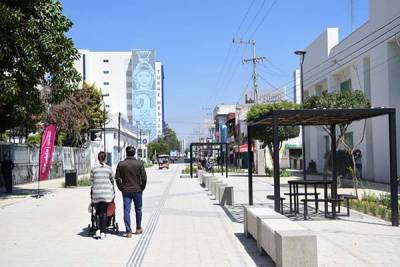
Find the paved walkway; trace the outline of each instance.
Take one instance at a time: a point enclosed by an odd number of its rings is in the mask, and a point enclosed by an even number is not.
[[[390,226],[390,223],[374,217],[351,210],[351,217],[341,217],[337,220],[333,220],[321,218],[316,218],[313,220],[304,221],[300,218],[297,222],[317,234],[318,244],[318,258],[319,266],[400,266],[400,255],[397,250],[400,246],[400,228]],[[235,205],[228,208],[232,215],[239,221],[243,220],[241,204],[248,204],[248,196],[247,175],[229,176],[229,183],[235,187]],[[266,199],[266,195],[273,194],[273,179],[264,177],[255,177],[253,181],[254,195],[254,205],[265,205],[273,207],[272,201]],[[287,179],[281,179],[281,194],[288,192]],[[288,208],[288,200],[284,205]]]
[[[105,240],[96,240],[86,235],[86,228],[91,219],[87,209],[89,202],[89,187],[62,189],[57,187],[56,181],[42,184],[46,193],[44,197],[37,199],[25,195],[18,198],[11,203],[6,198],[0,199],[0,253],[1,265],[8,266],[175,266],[274,266],[268,257],[258,255],[254,241],[243,238],[243,224],[231,220],[220,206],[214,204],[205,191],[199,185],[196,179],[179,179],[181,165],[172,165],[171,170],[148,169],[149,178],[148,187],[144,195],[144,208],[143,223],[145,230],[144,234],[130,239],[122,237],[122,232],[118,235],[109,234]],[[123,231],[122,201],[119,193],[116,197],[118,223]]]
[[[0,195],[0,257],[2,266],[169,266],[274,266],[268,256],[259,256],[254,240],[245,238],[243,234],[243,214],[242,205],[248,203],[247,179],[245,175],[229,176],[228,183],[234,186],[235,196],[235,205],[223,208],[216,203],[199,184],[197,179],[179,178],[182,165],[171,165],[171,170],[148,169],[149,183],[144,195],[144,214],[143,218],[144,234],[130,239],[122,237],[122,232],[115,234],[109,234],[105,240],[95,240],[87,235],[87,226],[90,221],[90,215],[87,210],[89,202],[89,187],[73,188],[65,189],[60,187],[62,179],[42,183],[44,197],[38,199],[30,197],[29,193],[35,194],[36,184],[21,185],[14,196]],[[318,241],[319,266],[400,266],[400,255],[397,250],[400,245],[400,228],[390,227],[388,222],[352,211],[352,217],[335,220],[328,220],[321,218],[308,221],[298,220],[297,222],[317,234]],[[272,201],[266,200],[265,195],[273,193],[272,179],[263,177],[254,177],[254,201],[256,205],[272,205]],[[121,230],[124,230],[121,197],[118,193],[116,197],[117,211],[117,219]],[[282,179],[282,193],[287,191],[286,179]]]

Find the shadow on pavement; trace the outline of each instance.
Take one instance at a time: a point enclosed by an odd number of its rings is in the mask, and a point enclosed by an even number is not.
[[[16,187],[14,187],[12,193],[8,194],[2,192],[1,194],[0,192],[0,199],[8,199],[19,198],[28,196],[35,197],[37,194],[37,189],[24,189]],[[42,189],[40,189],[40,194],[49,194],[53,192],[52,190]]]
[[[89,227],[85,227],[76,235],[82,236],[80,237],[92,238],[95,232],[93,231],[89,231]],[[125,232],[121,231],[116,231],[108,230],[107,229],[106,234],[111,235],[113,235],[123,237]]]
[[[244,234],[245,233],[235,233],[236,238],[239,240],[245,249],[247,253],[252,259],[254,262],[256,266],[263,267],[270,267],[275,266],[275,265],[272,260],[267,254],[263,256],[259,254],[255,240],[251,238],[247,238]]]

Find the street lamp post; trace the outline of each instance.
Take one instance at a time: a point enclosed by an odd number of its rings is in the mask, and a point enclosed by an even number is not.
[[[104,152],[106,152],[106,105],[104,101],[104,97],[108,97],[109,96],[108,92],[107,94],[103,94],[101,95],[103,104],[103,131],[104,135],[103,133],[104,148]]]
[[[304,102],[304,91],[303,72],[303,67],[304,59],[306,52],[307,51],[299,50],[294,52],[300,59],[300,80],[301,100],[301,104],[305,103]],[[303,164],[303,179],[306,180],[306,161],[305,142],[305,133],[304,126],[302,126],[302,144]]]

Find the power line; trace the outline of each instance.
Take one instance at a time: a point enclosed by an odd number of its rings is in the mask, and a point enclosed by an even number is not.
[[[227,73],[225,76],[227,76],[231,68],[233,61],[234,60],[230,61],[229,65],[227,65],[229,57],[231,53],[233,45],[233,43],[231,43],[231,44],[222,65],[221,66],[218,76],[216,84],[216,88],[217,90],[221,88],[223,88],[223,82],[226,80],[222,80],[222,75],[223,77],[224,72],[226,66],[228,66]],[[255,0],[252,0],[251,4],[248,7],[236,31],[235,32],[234,36],[238,35],[244,23],[248,17],[250,11],[254,4]],[[238,51],[238,47],[237,46],[234,52],[233,57],[234,59]],[[222,85],[221,82],[221,80],[222,81]]]
[[[341,54],[351,48],[363,41],[374,34],[381,30],[387,26],[391,24],[395,21],[400,18],[400,16],[397,16],[397,17],[391,20],[387,23],[377,29],[371,33],[365,36],[345,49],[342,50],[338,52],[335,56],[337,56]],[[303,74],[305,74],[309,73],[323,64],[329,61],[329,58],[314,66],[306,72]],[[397,24],[394,28],[398,26]],[[382,36],[381,34],[378,38]],[[377,38],[373,40],[373,41],[377,39]],[[386,34],[387,32],[383,33]],[[391,31],[393,29],[392,27]],[[367,44],[369,44],[368,42]],[[364,46],[365,48],[365,45]]]
[[[266,2],[266,0],[263,0],[263,1],[255,16],[253,18],[247,28],[245,32],[243,33],[241,38],[243,38],[248,32],[253,24],[254,23],[261,12]]]
[[[273,8],[277,2],[279,0],[274,0],[269,8],[266,12],[264,16],[260,22],[250,36],[250,38],[254,38],[253,37],[258,30],[263,24],[265,20],[268,16]]]
[[[349,59],[343,63],[339,63],[341,60],[346,59],[350,56],[357,52],[359,52],[361,49],[355,51],[351,53],[345,57],[340,60],[337,60],[335,63],[338,65],[340,65],[332,70],[328,70],[330,69],[336,65],[334,65],[328,66],[328,67],[318,72],[323,73],[316,77],[318,78],[312,77],[312,76],[306,79],[304,79],[304,83],[306,80],[308,83],[312,83],[319,80],[320,79],[328,74],[337,70],[361,55],[367,52],[386,41],[391,38],[397,35],[400,31],[398,31],[380,42],[372,46],[366,50],[355,56]],[[385,33],[385,34],[390,31],[394,29],[395,27],[390,30]],[[400,25],[399,23],[396,27]],[[369,44],[373,42],[372,40]]]
[[[349,62],[353,60],[362,54],[367,52],[374,48],[380,44],[397,35],[400,31],[395,33],[378,43],[369,48],[358,55],[345,62],[340,64],[340,61],[347,58],[357,52],[358,52],[367,46],[381,37],[394,29],[400,25],[399,23],[393,27],[377,37],[370,41],[362,47],[360,49],[356,50],[345,56],[341,59],[337,60],[336,63],[340,66],[326,73],[322,73],[336,65],[332,65],[317,71],[324,74],[318,76],[318,78],[314,78],[314,75],[304,79],[304,82],[312,83],[316,81],[330,73],[338,69]],[[364,40],[378,31],[377,30],[372,33],[367,35],[355,43],[351,45],[347,48],[343,50],[338,52],[335,56],[339,55],[346,51],[350,48]],[[323,64],[327,62],[333,58],[327,58],[327,59],[316,65],[304,72],[304,76],[307,74],[311,75],[311,72]],[[400,15],[383,26],[378,28],[381,29],[390,24],[397,19],[400,18]],[[283,84],[282,86],[286,86],[294,82],[292,78],[291,80]]]

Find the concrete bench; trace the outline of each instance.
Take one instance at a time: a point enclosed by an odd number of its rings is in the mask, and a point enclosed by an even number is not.
[[[266,252],[278,266],[318,266],[317,253],[317,242],[316,235],[306,229],[302,226],[288,219],[260,219],[260,244],[259,248],[260,253]]]
[[[227,205],[233,205],[234,203],[234,193],[233,186],[221,186],[217,189],[219,190],[218,196],[219,195],[218,201],[219,199],[219,204],[223,206],[226,204]]]
[[[201,176],[200,183],[204,188],[206,186],[206,182],[208,178],[212,177],[211,175],[207,173],[203,173]]]
[[[219,180],[215,180],[217,181],[211,183],[211,194],[214,196],[216,196],[216,192],[218,185],[223,184],[223,181]]]
[[[286,219],[286,217],[276,212],[270,208],[264,207],[255,207],[243,206],[244,208],[244,234],[249,238],[249,234],[255,239],[257,240],[258,234],[257,218],[281,219]]]
[[[247,237],[252,236],[257,242],[257,247],[260,253],[266,252],[278,266],[317,266],[317,242],[316,235],[311,232],[302,226],[290,220],[286,217],[270,208],[264,207],[252,207],[244,206],[244,232]]]
[[[221,183],[216,184],[215,197],[215,199],[219,201],[220,203],[221,197],[221,196],[223,193],[224,189],[222,191],[221,188],[223,188],[227,187],[228,185],[229,184],[223,182]]]
[[[216,181],[218,179],[214,177],[207,177],[206,182],[206,187],[210,192],[211,187],[211,183],[212,181]]]

